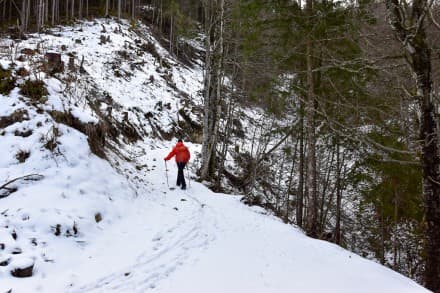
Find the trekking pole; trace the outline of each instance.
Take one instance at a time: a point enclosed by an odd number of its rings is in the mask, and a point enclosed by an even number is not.
[[[164,160],[165,164],[165,168],[166,178],[167,186],[169,189],[168,174],[167,164],[166,160]]]
[[[190,182],[191,182],[190,178],[189,167],[188,168],[189,163],[189,161],[186,166],[187,171],[188,185],[189,189],[191,187]]]

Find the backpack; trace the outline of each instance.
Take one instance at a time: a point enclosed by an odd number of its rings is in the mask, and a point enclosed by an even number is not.
[[[187,147],[183,145],[176,148],[176,161],[179,162],[185,162],[185,163],[189,161],[190,157],[190,153]]]

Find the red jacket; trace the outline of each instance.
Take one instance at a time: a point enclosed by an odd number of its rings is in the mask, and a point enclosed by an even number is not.
[[[178,142],[173,148],[172,150],[165,159],[166,161],[170,160],[173,156],[177,157],[175,158],[176,162],[188,162],[190,158],[190,153],[188,149],[182,142]]]

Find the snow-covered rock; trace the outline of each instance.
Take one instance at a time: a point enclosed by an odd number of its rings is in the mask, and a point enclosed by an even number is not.
[[[10,267],[10,271],[12,276],[20,278],[31,277],[33,273],[34,264],[34,260],[30,258],[26,257],[24,257],[18,256],[20,257],[15,257],[8,267]]]

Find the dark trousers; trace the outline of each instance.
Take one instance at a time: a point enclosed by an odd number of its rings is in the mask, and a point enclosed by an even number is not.
[[[184,175],[184,171],[183,171],[186,165],[186,162],[177,162],[178,171],[177,180],[177,186],[183,186],[181,187],[186,188],[186,184]]]

